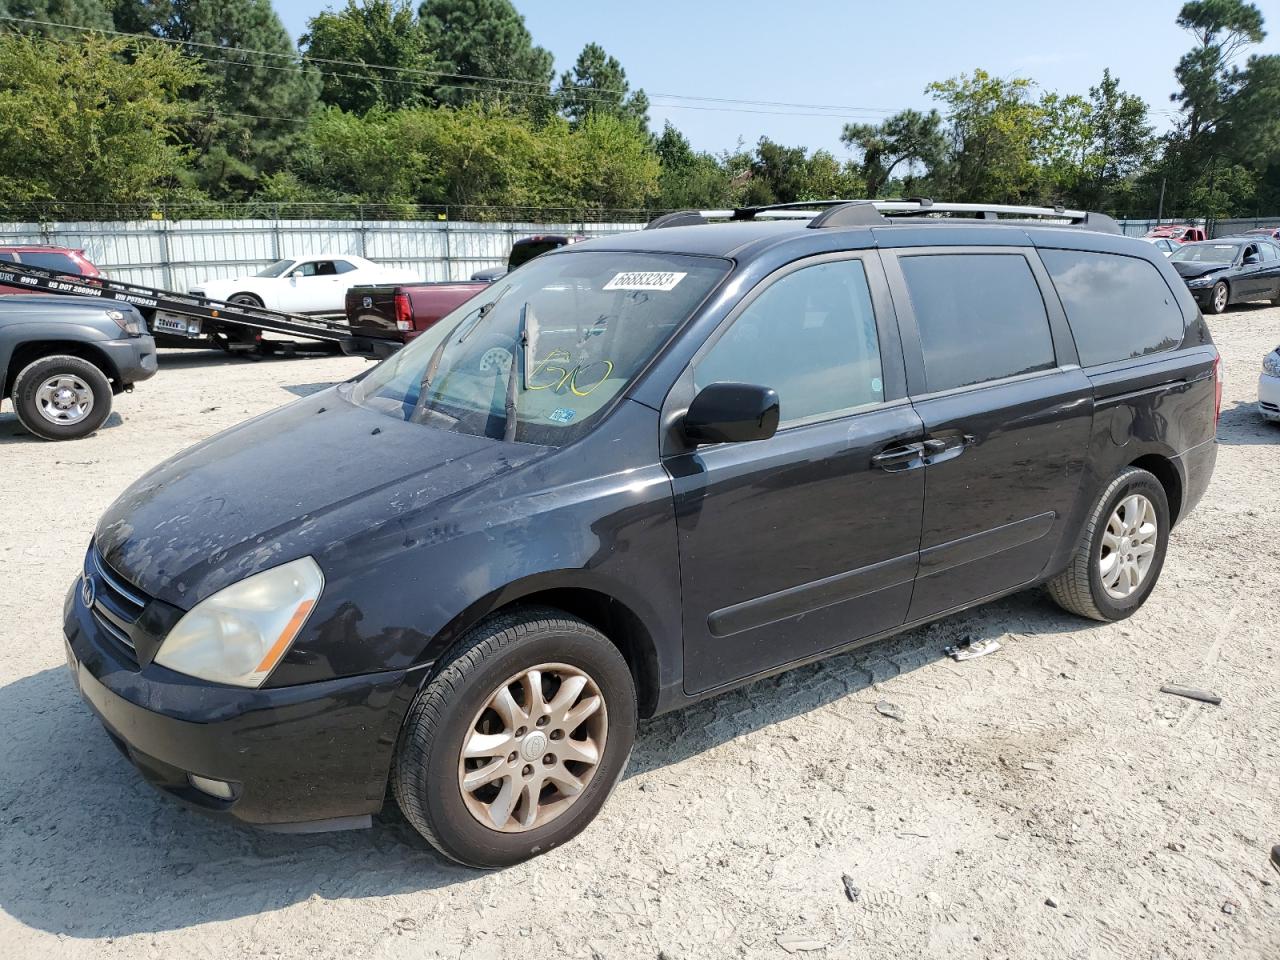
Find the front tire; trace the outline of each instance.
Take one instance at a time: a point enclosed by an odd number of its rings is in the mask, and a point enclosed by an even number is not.
[[[234,304],[254,308],[263,308],[264,304],[261,298],[256,295],[248,293],[237,293],[230,297],[228,302]]]
[[[1046,584],[1049,594],[1061,608],[1081,616],[1110,623],[1127,618],[1141,607],[1158,581],[1166,553],[1171,522],[1167,496],[1161,483],[1149,471],[1128,467],[1107,485],[1096,501],[1067,569]]]
[[[96,431],[110,414],[113,400],[111,385],[105,374],[95,365],[78,357],[67,355],[53,355],[34,361],[19,372],[13,383],[12,400],[19,422],[33,435],[48,440],[66,440],[82,438]]]
[[[549,607],[529,607],[498,615],[479,624],[460,641],[447,664],[416,697],[402,730],[391,775],[393,794],[409,822],[444,856],[468,866],[490,869],[513,865],[568,841],[590,823],[621,776],[630,754],[636,727],[636,697],[631,672],[619,651],[604,635],[580,619]]]
[[[1222,314],[1228,308],[1230,297],[1230,291],[1228,285],[1225,281],[1219,281],[1213,288],[1209,305],[1211,312],[1216,315]]]

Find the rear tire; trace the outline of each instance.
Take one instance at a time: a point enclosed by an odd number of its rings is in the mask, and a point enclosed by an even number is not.
[[[19,421],[29,433],[47,440],[68,440],[81,438],[95,432],[111,413],[113,398],[111,385],[105,374],[95,365],[78,357],[67,355],[55,355],[38,359],[22,369],[13,382],[12,401]]]
[[[417,696],[403,725],[391,774],[392,791],[407,820],[443,855],[466,866],[489,869],[511,866],[570,840],[590,823],[621,776],[630,754],[636,729],[636,695],[630,671],[620,652],[604,635],[580,619],[548,607],[526,607],[492,617],[476,626],[457,644],[443,668]],[[531,672],[539,683],[534,694]]]
[[[1166,553],[1170,527],[1170,513],[1165,490],[1156,477],[1147,471],[1131,467],[1124,470],[1106,486],[1093,506],[1068,568],[1045,585],[1050,595],[1062,609],[1094,620],[1113,622],[1129,617],[1141,607],[1158,581]],[[1142,525],[1139,529],[1128,530],[1125,524]],[[1118,573],[1118,580],[1111,586],[1107,581]],[[1148,532],[1145,528],[1148,521],[1155,529]],[[1126,557],[1134,557],[1131,567]],[[1131,569],[1132,577],[1126,577],[1126,571]]]

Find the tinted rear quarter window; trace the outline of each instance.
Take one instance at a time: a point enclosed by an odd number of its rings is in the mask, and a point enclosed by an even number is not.
[[[922,346],[927,389],[934,392],[1052,368],[1057,364],[1045,305],[1030,266],[1023,254],[928,254],[902,257],[900,261],[914,310]]]
[[[1184,334],[1184,320],[1173,293],[1155,266],[1143,259],[1115,254],[1065,250],[1042,250],[1041,256],[1061,299],[1073,333],[1082,367],[1139,357],[1172,349],[1181,344]]]

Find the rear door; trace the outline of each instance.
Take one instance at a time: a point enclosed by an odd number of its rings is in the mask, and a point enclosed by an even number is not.
[[[699,388],[720,380],[772,386],[780,397],[781,424],[770,440],[663,451],[674,490],[681,568],[687,692],[701,692],[897,627],[905,619],[917,566],[924,481],[919,455],[921,424],[906,398],[900,345],[879,257],[873,251],[800,261],[764,280],[709,339],[669,396],[663,420],[675,417]]]
[[[909,393],[926,435],[925,499],[920,552],[920,569],[908,616],[912,620],[933,616],[1031,582],[1039,576],[1061,537],[1078,491],[1092,423],[1092,387],[1082,372],[1064,315],[1036,253],[1030,247],[969,248],[905,248],[884,256],[902,331]]]

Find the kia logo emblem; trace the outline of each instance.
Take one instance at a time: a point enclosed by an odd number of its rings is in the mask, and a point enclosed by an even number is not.
[[[84,604],[87,608],[92,608],[96,599],[95,586],[92,577],[86,574],[83,579],[81,591],[81,597]]]

